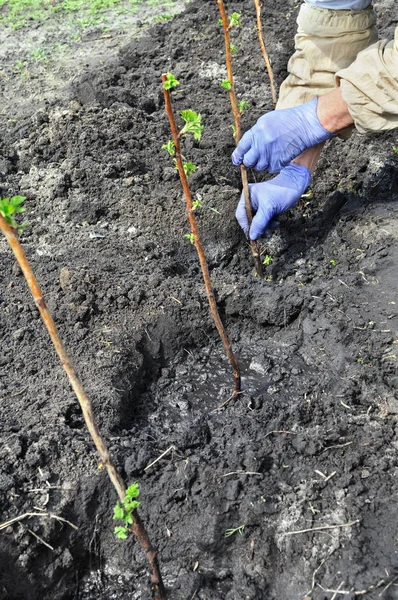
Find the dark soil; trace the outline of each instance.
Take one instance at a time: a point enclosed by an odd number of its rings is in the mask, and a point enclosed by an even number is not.
[[[228,97],[219,82],[224,78],[223,47],[215,2],[194,2],[173,21],[155,26],[142,39],[131,42],[116,57],[76,77],[66,91],[26,116],[1,123],[0,195],[25,194],[29,226],[22,239],[57,324],[91,398],[113,456],[127,482],[140,481],[143,519],[157,548],[169,597],[176,600],[279,600],[347,598],[398,599],[398,425],[398,299],[397,295],[398,227],[396,134],[332,142],[324,153],[312,185],[313,196],[283,217],[281,227],[262,245],[274,261],[266,268],[267,282],[254,278],[249,251],[233,215],[240,191],[239,174],[229,163],[233,144]],[[84,600],[149,599],[147,562],[134,539],[122,543],[114,537],[112,516],[115,494],[98,462],[82,416],[6,242],[0,241],[0,307],[2,315],[0,335],[1,457],[0,490],[1,522],[42,509],[78,525],[78,529],[49,516],[26,518],[0,531],[0,599]],[[221,313],[243,368],[244,395],[215,412],[231,393],[232,377],[210,317],[194,247],[183,236],[189,229],[180,185],[171,160],[160,147],[170,136],[164,110],[159,74],[171,70],[182,84],[173,94],[176,109],[192,108],[201,112],[205,128],[201,144],[189,143],[184,150],[199,168],[191,180],[194,194],[203,200],[199,220]],[[237,92],[252,104],[242,123],[245,129],[273,105],[253,25],[254,15],[250,2],[233,2],[228,10],[243,10],[243,27],[234,33]],[[292,51],[297,6],[285,0],[269,3],[263,26],[278,85],[286,75],[286,63]],[[391,37],[396,15],[392,1],[377,2],[382,36]],[[290,535],[294,531],[334,525],[342,527]],[[242,533],[225,537],[226,530],[243,526]],[[168,453],[149,469],[143,470],[167,449]]]

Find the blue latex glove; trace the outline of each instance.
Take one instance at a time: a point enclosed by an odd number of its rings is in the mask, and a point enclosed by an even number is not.
[[[279,171],[306,149],[335,136],[327,131],[321,124],[317,115],[317,98],[297,107],[269,112],[258,119],[257,123],[243,135],[237,147],[232,155],[232,161],[235,167],[243,163],[246,167],[252,167],[258,171],[267,170],[272,173]]]
[[[294,206],[298,201],[310,183],[311,179],[311,172],[304,166],[292,164],[285,168],[272,180],[265,182],[249,185],[250,191],[250,198],[253,210],[256,213],[254,217],[249,232],[249,228],[243,192],[236,210],[236,217],[246,236],[253,240],[258,239],[268,228],[268,230],[275,226],[274,218]]]

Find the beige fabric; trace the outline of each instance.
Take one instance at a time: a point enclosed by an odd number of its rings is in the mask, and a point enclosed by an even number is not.
[[[360,11],[335,10],[316,8],[306,4],[301,7],[298,18],[298,30],[295,39],[295,51],[288,64],[289,75],[280,88],[277,109],[287,108],[299,105],[316,97],[331,91],[337,87],[335,76],[336,72],[346,68],[356,59],[358,53],[377,41],[377,31],[375,27],[376,17],[374,11],[370,8]]]
[[[395,31],[395,40],[390,42],[380,41],[360,53],[351,66],[337,72],[336,80],[340,83],[343,98],[347,104],[350,113],[358,130],[363,133],[372,133],[398,128],[398,26]]]

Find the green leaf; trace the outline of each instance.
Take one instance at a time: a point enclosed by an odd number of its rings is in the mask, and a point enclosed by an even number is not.
[[[192,210],[194,211],[198,208],[202,207],[202,203],[201,200],[197,199],[195,201],[194,199],[192,206]]]
[[[178,86],[179,85],[179,81],[174,77],[172,73],[167,73],[166,76],[166,80],[164,83],[164,88],[165,90],[169,90]]]
[[[128,527],[126,526],[118,526],[114,528],[114,533],[117,538],[125,540],[128,536]]]
[[[162,145],[161,148],[162,149],[167,150],[170,156],[174,156],[175,154],[175,145],[173,140],[169,140],[167,143]]]
[[[273,257],[270,255],[266,255],[263,261],[264,266],[265,265],[268,265],[272,263],[273,261]]]
[[[114,512],[113,519],[116,520],[123,520],[125,516],[125,512],[123,507],[118,503],[115,507],[114,505]]]
[[[241,13],[235,12],[231,14],[229,24],[229,28],[235,27],[240,27],[241,25],[240,19],[241,15]]]
[[[229,47],[231,52],[232,53],[236,53],[238,52],[238,48],[232,43],[231,42]]]
[[[188,234],[185,234],[184,237],[188,239],[191,243],[192,244],[196,243],[195,242],[194,234],[192,233]]]
[[[186,175],[188,177],[197,171],[197,166],[191,162],[184,162],[183,164],[183,168]]]
[[[245,99],[243,99],[238,102],[238,109],[241,115],[244,111],[249,108],[250,105],[248,103]]]
[[[228,80],[223,80],[221,83],[221,87],[222,87],[229,91],[230,90],[232,89],[232,85],[230,81]]]
[[[127,488],[126,493],[126,497],[130,499],[132,499],[137,497],[140,495],[140,491],[139,484],[136,482],[135,482]]]
[[[15,196],[11,198],[0,198],[0,213],[11,227],[18,230],[22,230],[24,226],[17,223],[15,219],[14,214],[25,212],[25,208],[21,206],[26,199],[25,197],[21,196]]]
[[[134,500],[125,499],[124,504],[125,511],[128,513],[130,513],[137,509],[140,505],[140,502],[138,502]]]
[[[186,122],[183,128],[180,132],[180,136],[188,133],[192,134],[195,140],[200,141],[202,132],[204,127],[201,123],[201,115],[192,110],[191,109],[180,111],[182,119]]]

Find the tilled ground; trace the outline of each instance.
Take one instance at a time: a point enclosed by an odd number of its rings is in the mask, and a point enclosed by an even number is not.
[[[66,91],[26,117],[26,101],[20,118],[2,123],[1,195],[25,194],[29,226],[21,238],[74,362],[95,405],[96,416],[126,481],[141,482],[142,515],[157,548],[170,598],[181,600],[278,600],[346,598],[398,598],[397,514],[398,414],[397,182],[394,134],[365,139],[355,135],[347,142],[335,141],[326,149],[312,184],[313,195],[283,217],[281,227],[262,247],[274,260],[266,269],[266,282],[254,278],[248,249],[233,215],[240,191],[238,173],[229,162],[233,145],[228,97],[219,82],[225,77],[221,31],[215,2],[191,2],[186,12],[123,48],[117,57],[77,75]],[[49,516],[27,518],[0,532],[0,598],[78,600],[150,598],[146,562],[134,540],[116,541],[111,516],[116,497],[97,461],[79,410],[8,248],[1,240],[0,306],[2,314],[0,367],[1,435],[0,507],[3,521],[41,509],[76,524],[79,529]],[[205,129],[201,143],[188,143],[184,151],[199,167],[191,182],[194,195],[202,201],[199,219],[220,310],[243,368],[244,395],[217,411],[231,391],[231,376],[211,321],[194,247],[183,237],[189,230],[180,185],[171,161],[161,146],[170,136],[164,111],[159,74],[171,70],[182,84],[173,94],[176,109],[191,108],[201,112]],[[251,3],[235,1],[227,8],[242,11],[242,27],[234,33],[237,92],[251,104],[242,122],[245,129],[273,105],[257,41]],[[294,34],[297,7],[287,0],[271,5],[263,25],[278,84],[283,80]],[[376,2],[382,35],[391,36],[394,20],[393,2]],[[148,469],[144,469],[166,450],[166,456]],[[228,537],[225,532],[236,527],[242,531]]]

